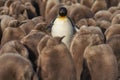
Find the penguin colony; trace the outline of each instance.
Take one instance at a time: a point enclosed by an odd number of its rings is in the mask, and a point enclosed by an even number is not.
[[[0,80],[119,80],[120,78],[120,20],[120,0],[0,0]]]

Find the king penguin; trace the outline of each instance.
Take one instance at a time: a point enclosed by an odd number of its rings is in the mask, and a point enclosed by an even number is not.
[[[69,49],[72,38],[75,32],[76,32],[75,27],[73,24],[73,23],[69,17],[67,17],[67,9],[64,7],[60,7],[58,13],[59,11],[59,15],[53,20],[51,24],[53,24],[51,26],[51,28],[50,32],[51,30],[51,35],[54,37],[59,36],[60,37],[64,37],[62,40],[62,41],[67,47]]]

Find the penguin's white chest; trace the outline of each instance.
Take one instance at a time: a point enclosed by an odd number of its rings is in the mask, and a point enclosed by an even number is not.
[[[74,30],[72,25],[68,18],[61,19],[57,18],[54,22],[52,28],[51,33],[53,37],[58,36],[62,37],[65,36],[62,41],[63,42],[68,46],[66,47],[69,47],[72,37],[74,33]]]

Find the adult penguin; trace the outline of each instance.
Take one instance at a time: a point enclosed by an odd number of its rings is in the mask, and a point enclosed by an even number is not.
[[[72,20],[68,17],[67,16],[67,9],[64,7],[60,7],[58,13],[59,11],[59,16],[58,14],[57,18],[54,19],[51,23],[49,27],[48,27],[50,31],[52,36],[54,37],[59,36],[60,37],[64,37],[62,41],[68,48],[69,49],[71,41],[73,36],[76,31],[75,25],[73,24]]]

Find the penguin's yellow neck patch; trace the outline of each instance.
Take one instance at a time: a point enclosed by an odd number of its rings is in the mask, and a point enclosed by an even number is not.
[[[62,16],[58,17],[58,19],[62,20],[66,18],[66,16],[60,17]]]

